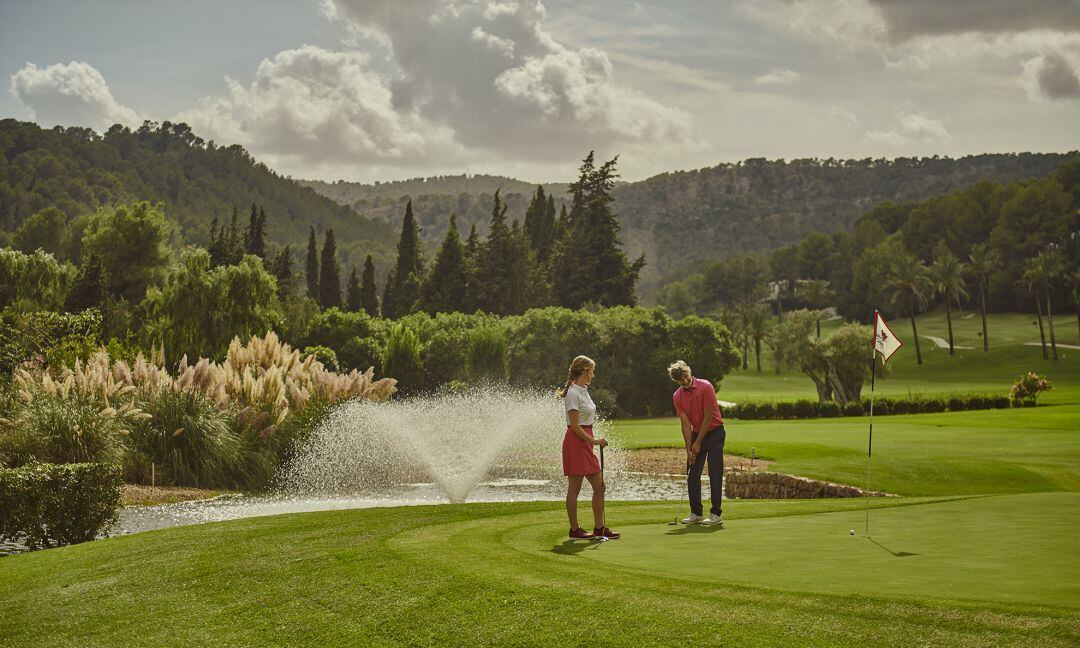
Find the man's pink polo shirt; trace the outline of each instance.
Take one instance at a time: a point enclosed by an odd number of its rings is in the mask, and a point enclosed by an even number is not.
[[[694,378],[690,388],[678,387],[673,395],[674,406],[677,414],[686,414],[694,431],[702,432],[697,429],[707,411],[712,411],[705,433],[723,424],[721,415],[714,388],[708,380]]]

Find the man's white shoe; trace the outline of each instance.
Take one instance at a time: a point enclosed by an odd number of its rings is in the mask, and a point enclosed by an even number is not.
[[[717,525],[722,526],[723,524],[722,516],[716,514],[710,513],[709,517],[701,521],[701,524],[706,525]]]
[[[681,520],[682,524],[697,524],[701,523],[706,519],[701,515],[690,514],[691,515]]]

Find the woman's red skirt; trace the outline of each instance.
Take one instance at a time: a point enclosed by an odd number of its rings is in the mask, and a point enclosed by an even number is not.
[[[568,425],[562,447],[562,456],[564,475],[571,476],[581,476],[595,474],[601,472],[601,467],[593,449],[593,444],[583,440],[574,433]],[[592,426],[580,426],[589,436],[593,436]]]

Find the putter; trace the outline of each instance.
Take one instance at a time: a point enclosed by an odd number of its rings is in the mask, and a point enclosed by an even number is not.
[[[601,474],[603,479],[604,471],[604,446],[600,445],[600,454]],[[602,528],[606,528],[606,502],[605,500],[602,516]],[[597,537],[597,540],[601,542],[606,542],[610,539],[602,535]]]
[[[667,523],[668,526],[677,526],[679,522],[679,516],[681,509],[682,504],[680,499],[673,521]],[[686,465],[686,469],[685,473],[687,478],[688,479],[691,466],[689,463]]]

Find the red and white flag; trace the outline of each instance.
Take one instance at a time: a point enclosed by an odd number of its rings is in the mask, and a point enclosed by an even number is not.
[[[898,339],[888,326],[878,311],[874,311],[874,342],[875,350],[882,355],[884,365],[892,355],[904,344]]]

